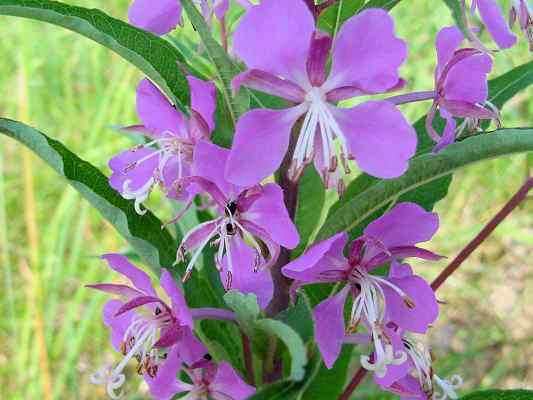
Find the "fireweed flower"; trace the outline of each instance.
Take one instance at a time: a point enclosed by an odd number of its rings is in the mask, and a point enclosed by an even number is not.
[[[194,157],[197,176],[181,179],[180,186],[184,188],[193,184],[202,188],[216,202],[218,215],[215,219],[203,223],[186,234],[178,250],[177,261],[183,261],[187,254],[191,254],[185,273],[185,280],[189,277],[203,249],[210,243],[217,248],[215,260],[226,288],[234,287],[245,293],[253,292],[257,295],[259,304],[264,308],[271,299],[273,288],[270,273],[267,269],[277,260],[281,246],[291,249],[295,248],[299,241],[299,235],[285,208],[282,189],[276,184],[257,185],[250,187],[241,187],[228,182],[224,177],[224,171],[230,151],[208,142],[201,142],[197,145]]]
[[[412,399],[419,400],[445,400],[449,399],[456,400],[458,397],[456,390],[462,386],[463,382],[462,378],[458,375],[454,375],[448,380],[443,379],[434,373],[432,358],[428,349],[421,343],[409,338],[405,337],[401,339],[408,358],[405,364],[401,366],[401,370],[392,371],[382,378],[375,377],[375,382],[383,388],[383,389],[399,395],[402,400]]]
[[[512,0],[509,18],[511,28],[517,20],[520,28],[526,37],[529,43],[529,47],[530,51],[533,51],[533,6],[526,0]]]
[[[147,274],[133,265],[124,256],[117,254],[109,254],[103,256],[111,268],[128,278],[133,286],[118,284],[95,284],[88,287],[120,296],[125,300],[110,300],[104,305],[103,316],[104,323],[111,329],[111,340],[114,348],[125,357],[115,368],[106,367],[92,375],[91,380],[94,384],[105,385],[109,396],[114,399],[120,397],[119,390],[125,382],[124,369],[131,359],[137,360],[137,373],[153,378],[158,375],[159,369],[167,362],[169,349],[173,349],[190,362],[198,361],[191,358],[191,348],[197,346],[192,334],[193,322],[191,313],[181,292],[168,271],[164,270],[161,275],[160,284],[171,300],[171,306],[160,298],[153,287]]]
[[[204,347],[204,358],[192,364],[185,362],[185,367],[178,351],[174,348],[168,354],[169,361],[163,365],[156,377],[147,380],[153,398],[157,400],[169,400],[178,394],[188,393],[186,398],[192,400],[205,400],[209,399],[220,400],[243,400],[255,393],[255,388],[245,383],[229,364],[224,362],[217,364],[212,361],[210,356]],[[180,370],[184,371],[190,379],[190,384],[175,377]]]
[[[470,14],[474,15],[478,11],[481,18],[490,35],[500,49],[506,49],[514,46],[517,40],[516,36],[512,33],[501,8],[495,0],[471,0]],[[462,0],[463,15],[469,38],[473,45],[481,51],[490,52],[481,42],[473,30],[469,28],[469,21],[466,0]]]
[[[416,247],[417,243],[429,241],[438,229],[438,216],[434,213],[427,212],[414,203],[401,203],[368,226],[361,237],[355,240],[351,246],[349,258],[345,258],[343,251],[348,238],[347,233],[340,233],[312,247],[298,259],[282,268],[283,275],[296,280],[295,285],[314,283],[327,283],[342,282],[346,285],[336,294],[320,303],[313,312],[315,323],[315,337],[327,368],[331,368],[338,356],[343,343],[358,343],[361,335],[352,335],[360,324],[366,326],[374,347],[374,356],[361,356],[361,363],[365,368],[374,371],[380,378],[386,374],[388,366],[403,364],[406,358],[399,336],[385,325],[390,320],[400,327],[411,332],[425,333],[429,325],[438,317],[438,308],[433,291],[423,279],[411,273],[398,275],[396,259],[408,257],[435,260],[441,258],[429,251]],[[373,269],[391,260],[393,264],[388,277],[371,275]],[[344,319],[344,305],[349,294],[354,298],[347,330]]]
[[[147,78],[140,82],[137,89],[137,112],[143,124],[139,127],[134,127],[129,130],[137,129],[153,140],[147,143],[121,153],[110,160],[109,166],[113,172],[110,178],[110,185],[127,199],[134,199],[137,212],[142,215],[145,211],[141,210],[141,203],[146,200],[156,184],[161,184],[166,190],[168,195],[172,197],[174,183],[179,179],[191,174],[194,149],[198,141],[202,139],[209,139],[211,133],[214,128],[214,114],[216,99],[216,90],[214,84],[189,76],[188,81],[191,88],[191,116],[187,118],[170,104],[165,97]]]
[[[404,85],[398,74],[398,69],[407,57],[406,44],[395,36],[393,19],[381,9],[369,9],[353,17],[344,24],[334,40],[324,33],[316,30],[313,17],[303,0],[263,0],[261,4],[250,8],[241,20],[234,34],[234,51],[248,66],[249,70],[236,77],[233,83],[235,91],[242,85],[281,97],[297,105],[284,110],[257,109],[244,114],[238,122],[233,146],[226,170],[226,178],[235,184],[250,186],[270,175],[278,168],[288,147],[291,130],[298,119],[303,118],[288,177],[298,180],[306,164],[314,162],[328,188],[336,183],[339,164],[343,166],[346,173],[350,172],[348,160],[354,158],[365,172],[383,178],[397,177],[407,169],[408,161],[416,149],[416,133],[394,105],[385,101],[369,101],[352,108],[339,108],[334,105],[342,100],[356,96],[388,92]],[[332,61],[329,74],[327,68],[330,52]]]
[[[455,141],[456,137],[467,131],[474,131],[479,128],[480,120],[486,119],[499,121],[499,113],[496,107],[487,101],[488,95],[487,75],[492,70],[492,60],[489,55],[478,50],[469,48],[457,50],[464,38],[461,31],[456,26],[443,28],[437,35],[436,44],[438,64],[435,73],[435,98],[431,109],[426,120],[426,128],[432,138],[437,144],[435,151],[439,151]],[[438,134],[432,125],[438,109],[440,116],[446,120],[446,126],[442,135]],[[453,117],[465,118],[458,128]]]

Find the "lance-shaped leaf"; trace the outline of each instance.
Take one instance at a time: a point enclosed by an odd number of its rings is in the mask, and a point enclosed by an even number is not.
[[[525,152],[533,151],[533,128],[528,129],[504,129],[490,133],[481,134],[456,143],[449,146],[439,154],[427,154],[416,157],[411,161],[409,169],[404,175],[396,179],[380,181],[353,198],[347,203],[334,212],[326,221],[317,236],[317,241],[323,240],[341,231],[349,231],[356,227],[366,219],[404,194],[424,185],[450,174],[459,169],[475,163],[498,157]]]
[[[0,118],[0,132],[26,145],[59,174],[67,179],[69,183],[103,215],[131,245],[144,261],[157,272],[161,266],[169,268],[175,260],[175,244],[174,240],[167,230],[161,230],[162,222],[149,211],[143,217],[136,213],[132,201],[126,200],[108,184],[108,179],[95,167],[68,150],[63,144],[28,126],[8,119]]]
[[[529,400],[533,399],[533,391],[527,390],[487,390],[483,391],[474,392],[462,397],[461,400]]]
[[[229,307],[234,311],[240,326],[247,335],[252,336],[255,322],[259,316],[260,312],[260,308],[257,302],[257,296],[254,294],[245,294],[235,290],[231,290],[224,295],[224,300]]]
[[[138,68],[163,90],[171,100],[185,112],[190,102],[190,96],[189,87],[185,76],[181,71],[177,63],[185,63],[182,55],[167,41],[141,29],[135,27],[123,21],[111,17],[99,10],[67,5],[56,1],[40,0],[0,0],[0,14],[16,16],[47,22],[66,28],[93,40],[115,52]]]

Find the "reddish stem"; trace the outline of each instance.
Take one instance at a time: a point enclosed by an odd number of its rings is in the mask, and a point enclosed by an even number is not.
[[[318,15],[326,9],[331,6],[338,2],[338,0],[327,0],[322,3],[318,5],[314,6],[316,7],[316,14]]]
[[[253,359],[249,337],[242,333],[241,332],[243,350],[245,365],[247,371],[248,379],[248,383],[253,386],[255,386],[255,377],[253,363]]]
[[[462,264],[493,232],[527,197],[528,193],[533,189],[533,178],[529,177],[517,192],[491,220],[487,224],[480,232],[457,256],[441,273],[432,283],[431,286],[434,291],[437,291],[445,282]],[[347,387],[337,400],[348,400],[354,391],[367,375],[368,371],[361,367],[356,373]]]
[[[529,177],[518,191],[480,232],[457,256],[441,273],[430,286],[436,291],[460,266],[491,234],[511,213],[514,210],[527,198],[528,193],[533,187],[533,178]]]
[[[355,374],[347,387],[337,400],[349,400],[350,397],[353,392],[357,387],[364,379],[367,375],[368,371],[362,367]]]

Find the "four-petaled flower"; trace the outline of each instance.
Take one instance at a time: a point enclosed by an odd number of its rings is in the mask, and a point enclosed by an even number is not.
[[[345,233],[340,233],[309,248],[306,253],[281,269],[284,275],[295,280],[295,285],[314,283],[327,283],[342,282],[346,284],[338,293],[320,303],[314,310],[315,337],[326,366],[332,367],[340,352],[343,343],[356,343],[365,339],[359,334],[353,335],[360,324],[366,327],[374,348],[374,355],[361,357],[362,366],[384,377],[389,365],[399,365],[405,362],[405,353],[399,336],[386,326],[391,321],[400,327],[411,332],[424,333],[438,315],[438,307],[432,288],[420,277],[412,274],[411,267],[397,264],[396,260],[408,257],[436,260],[441,258],[434,253],[414,246],[418,243],[430,240],[438,228],[438,215],[426,211],[414,203],[400,203],[387,213],[370,224],[365,230],[363,235],[352,243],[348,259],[342,254],[349,236]],[[392,262],[389,277],[371,275],[372,270],[388,262]],[[344,305],[349,294],[354,298],[347,329],[344,320]]]
[[[176,180],[191,174],[194,148],[200,139],[208,139],[214,127],[214,112],[216,100],[216,92],[215,85],[211,82],[205,82],[189,75],[188,80],[191,90],[191,116],[187,118],[170,104],[162,93],[149,81],[145,78],[137,87],[137,112],[144,125],[131,127],[126,129],[139,131],[154,140],[148,143],[137,146],[133,149],[124,151],[110,160],[109,165],[113,172],[110,178],[110,183],[113,188],[121,193],[124,198],[135,200],[135,207],[138,213],[142,214],[146,211],[141,209],[141,203],[146,200],[155,185],[159,182],[171,198],[176,191],[172,189]],[[189,197],[185,193],[181,197]],[[151,146],[157,146],[156,150]]]
[[[479,121],[484,119],[495,120],[499,123],[499,113],[496,107],[487,101],[488,95],[487,75],[492,70],[492,60],[490,56],[476,49],[468,48],[457,50],[464,38],[463,34],[456,26],[443,28],[438,34],[436,42],[437,56],[437,67],[435,73],[435,89],[436,95],[431,109],[426,120],[426,128],[431,137],[437,144],[434,151],[438,151],[455,141],[456,137],[466,130],[473,131],[479,128]],[[438,108],[441,116],[447,121],[442,136],[437,133],[433,126],[433,121]],[[454,117],[465,118],[462,123],[456,130],[456,123]]]
[[[268,268],[275,263],[280,252],[280,245],[291,250],[298,245],[299,235],[285,208],[282,189],[276,184],[256,185],[249,187],[236,186],[223,178],[229,151],[208,142],[201,142],[197,145],[194,157],[196,168],[196,175],[180,180],[179,185],[183,188],[193,185],[200,188],[211,196],[215,203],[218,214],[217,218],[203,223],[187,233],[178,249],[178,261],[184,260],[187,253],[193,254],[185,271],[185,280],[189,277],[202,251],[210,242],[218,248],[214,258],[226,288],[234,287],[245,293],[253,292],[257,295],[259,303],[264,309],[272,297],[273,288],[272,281]]]
[[[284,110],[257,109],[244,114],[238,122],[231,153],[226,170],[226,178],[235,184],[250,186],[269,176],[280,166],[288,147],[293,126],[299,120],[297,141],[288,174],[291,179],[297,180],[308,163],[314,162],[328,188],[337,184],[341,193],[343,188],[338,172],[339,164],[349,173],[349,159],[355,158],[360,168],[371,175],[383,178],[393,178],[403,174],[416,148],[416,133],[399,110],[391,103],[384,101],[368,101],[352,108],[340,108],[336,106],[339,101],[357,96],[388,92],[404,85],[397,72],[407,55],[407,45],[395,36],[393,19],[382,9],[365,10],[344,23],[334,40],[324,33],[316,30],[313,17],[303,0],[263,0],[260,4],[249,9],[242,19],[234,35],[234,51],[246,64],[249,70],[236,77],[233,83],[235,91],[242,85],[281,97],[296,105]],[[327,66],[330,53],[332,61],[329,74]]]
[[[147,274],[130,263],[126,257],[118,254],[107,254],[102,257],[112,269],[120,273],[130,280],[132,286],[121,284],[93,284],[88,287],[116,295],[121,296],[124,300],[110,300],[104,305],[103,316],[104,323],[111,329],[111,341],[115,349],[125,357],[115,368],[106,367],[91,376],[92,383],[105,385],[109,396],[116,399],[121,395],[116,393],[125,382],[124,368],[133,357],[137,362],[137,373],[152,378],[157,377],[159,369],[167,363],[169,350],[173,350],[190,363],[195,363],[197,359],[192,358],[190,349],[196,341],[192,333],[193,321],[191,313],[181,292],[170,273],[166,269],[161,272],[160,284],[167,294],[171,301],[170,305],[158,296]]]

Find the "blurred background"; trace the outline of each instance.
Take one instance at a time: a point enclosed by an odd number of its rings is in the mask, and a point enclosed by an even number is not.
[[[98,255],[127,248],[124,240],[72,189],[38,158],[13,141],[0,136],[0,263],[1,267],[0,326],[0,397],[12,399],[93,399],[105,397],[104,390],[89,383],[89,374],[115,358],[100,316],[104,296],[84,288],[84,284],[115,279],[99,260]],[[0,17],[0,115],[25,122],[60,140],[80,156],[109,173],[105,163],[112,155],[130,145],[130,141],[109,126],[136,122],[134,104],[135,88],[142,75],[131,66],[99,45],[58,27],[11,17]],[[532,203],[526,203],[507,220],[446,284],[438,297],[447,303],[441,307],[441,317],[432,330],[429,341],[434,348],[439,376],[458,374],[465,378],[465,389],[533,387],[533,267],[533,244]],[[448,197],[438,204],[443,226],[430,248],[451,258],[475,235],[521,184],[526,172],[527,160],[524,155],[480,164],[456,175]],[[399,35],[410,42],[410,59],[402,71],[411,91],[431,89],[434,64],[434,37],[439,28],[452,23],[448,10],[438,1],[404,2],[393,10]],[[533,88],[513,98],[502,112],[505,127],[533,125]],[[520,36],[520,45],[497,56],[493,77],[530,60],[525,41]],[[101,9],[118,18],[125,18],[129,0],[78,0],[66,2]],[[388,399],[368,382],[359,393],[358,399]],[[436,277],[444,263],[418,267],[427,278]],[[427,112],[426,105],[404,107],[412,121]],[[139,381],[132,380],[127,389],[128,393],[144,392]],[[159,216],[163,219],[170,214],[163,210]]]

